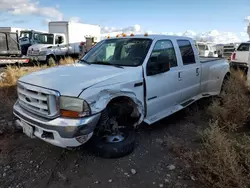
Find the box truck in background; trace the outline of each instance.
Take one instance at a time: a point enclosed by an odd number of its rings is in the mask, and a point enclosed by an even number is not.
[[[86,42],[86,38],[91,37],[95,38],[95,42],[100,41],[101,34],[101,30],[100,26],[87,24],[79,23],[64,21],[54,21],[49,23],[48,27],[49,33],[40,35],[42,36],[39,44],[36,44],[29,47],[27,55],[32,59],[36,60],[40,62],[45,62],[48,64],[52,60],[56,62],[60,60],[60,58],[67,56],[78,58],[80,53],[80,49],[79,47],[82,42]]]

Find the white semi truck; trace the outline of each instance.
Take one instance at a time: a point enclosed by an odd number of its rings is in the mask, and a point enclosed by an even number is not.
[[[86,42],[86,37],[92,37],[94,40],[94,42],[99,42],[101,35],[101,30],[100,26],[96,25],[85,24],[65,21],[55,21],[53,22],[49,22],[48,28],[50,32],[46,34],[42,34],[40,39],[40,43],[30,46],[27,54],[30,59],[41,62],[44,62],[48,64],[50,60],[57,61],[61,58],[67,56],[75,57],[79,57],[80,53],[80,47],[81,43]]]

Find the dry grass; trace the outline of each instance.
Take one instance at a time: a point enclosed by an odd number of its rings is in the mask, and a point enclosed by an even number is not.
[[[218,121],[218,124],[221,128],[226,129],[230,131],[236,131],[247,123],[250,115],[250,109],[249,111],[250,104],[249,89],[241,72],[232,72],[231,77],[225,85],[224,88],[224,92],[222,92],[220,100],[215,100],[212,104],[208,109],[209,112],[212,117],[212,120],[217,121]]]
[[[71,58],[72,57],[69,57],[62,59],[59,61],[59,65],[75,64],[73,63],[75,63],[75,59]]]
[[[249,110],[250,107],[249,90],[241,73],[237,72],[233,72],[229,80],[225,86],[225,90],[221,95],[220,100],[216,100],[209,106],[208,111],[210,115],[210,122],[208,128],[199,133],[203,141],[196,151],[184,152],[181,154],[193,165],[193,173],[195,173],[201,183],[207,187],[212,188],[244,188],[250,186],[250,140],[246,129],[242,129],[246,132],[238,132],[239,128],[243,128],[249,120],[250,115]]]
[[[1,108],[0,109],[0,115],[6,117],[4,118],[9,118],[5,116],[12,116],[12,109],[13,105],[17,98],[16,85],[18,79],[23,76],[32,72],[39,71],[39,70],[55,66],[57,65],[52,63],[51,62],[50,66],[42,65],[44,66],[36,65],[38,66],[28,67],[8,66],[4,72],[1,76],[0,83],[0,99],[1,97],[0,104]],[[74,62],[72,58],[64,58],[64,59],[60,61],[60,65],[72,64]]]
[[[247,145],[250,142],[242,138],[241,141],[237,140],[235,135],[231,135],[220,128],[217,123],[212,123],[203,133],[203,142],[202,146],[199,151],[194,152],[188,156],[191,161],[194,165],[194,171],[199,180],[204,185],[211,188],[242,188],[246,187],[250,185],[249,162],[249,157],[250,151]]]
[[[26,67],[21,67],[13,66],[15,67],[9,66],[5,70],[3,79],[0,82],[0,87],[7,86],[17,85],[16,84],[17,80],[21,77],[29,73],[37,71],[43,69],[47,68],[47,66],[42,66]]]
[[[9,112],[10,113],[12,109],[12,107],[17,97],[16,90],[16,83],[18,79],[26,74],[40,70],[44,68],[46,68],[46,66],[38,66],[26,68],[24,67],[14,67],[8,66],[5,71],[4,74],[4,75],[0,82],[0,96],[1,98],[0,103],[1,107],[1,111]]]
[[[32,72],[39,71],[39,70],[55,66],[57,65],[53,63],[51,63],[50,66],[42,65],[44,66],[37,65],[39,66],[27,67],[9,66],[6,69],[4,73],[3,79],[1,80],[0,81],[0,87],[4,87],[9,86],[16,85],[17,80],[20,78],[20,77]],[[62,65],[71,64],[75,63],[74,59],[70,57],[68,57],[60,60],[59,65]]]

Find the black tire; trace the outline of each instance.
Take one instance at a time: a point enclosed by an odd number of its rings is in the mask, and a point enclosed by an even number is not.
[[[50,55],[48,57],[47,55],[46,61],[46,65],[49,66],[51,65],[50,61],[53,60],[51,61],[55,62],[56,65],[56,60],[54,56]]]
[[[133,152],[135,148],[135,144],[136,142],[135,137],[136,139],[136,134],[134,129],[121,129],[120,131],[123,133],[125,138],[120,142],[112,143],[104,141],[100,136],[94,135],[93,136],[89,141],[88,143],[89,149],[96,155],[105,158],[118,158],[123,157]]]
[[[226,75],[223,80],[220,93],[221,96],[221,93],[225,91],[225,86],[229,80],[230,78],[230,74],[226,74]]]

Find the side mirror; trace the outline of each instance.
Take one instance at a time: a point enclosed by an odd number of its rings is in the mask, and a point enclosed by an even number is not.
[[[157,62],[158,60],[158,56],[154,56],[150,57],[150,62]]]
[[[147,74],[148,76],[162,73],[166,72],[170,70],[170,63],[168,55],[162,54],[161,54],[157,56],[150,57],[149,62],[147,64]]]

